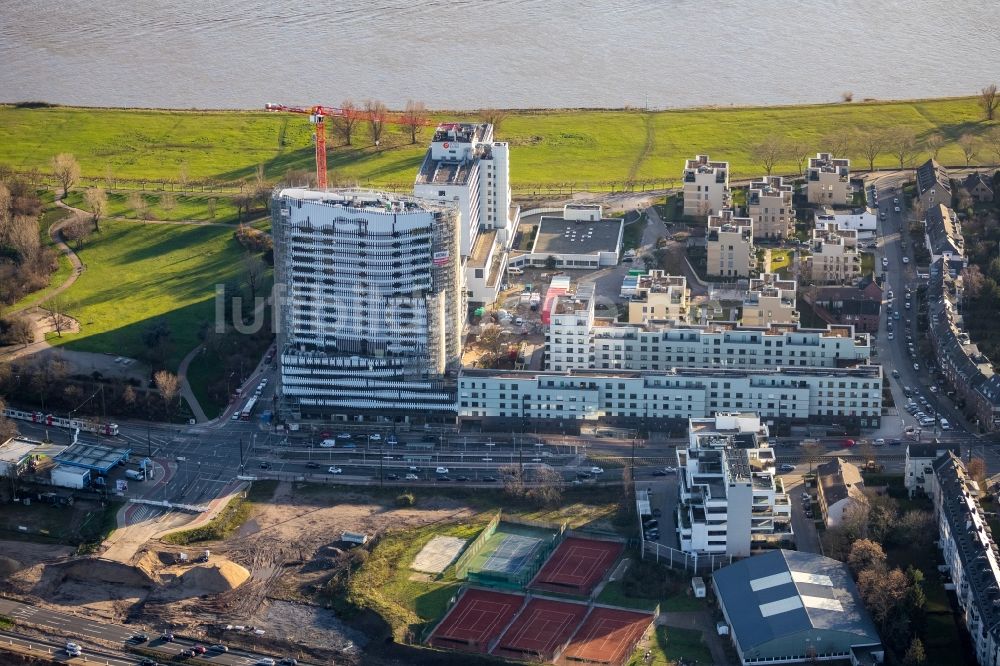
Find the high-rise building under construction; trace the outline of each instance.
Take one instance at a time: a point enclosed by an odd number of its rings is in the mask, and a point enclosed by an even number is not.
[[[453,421],[466,306],[457,211],[409,198],[371,191],[351,190],[325,191],[289,188],[274,192],[272,209],[277,293],[277,334],[280,363],[279,409],[286,421],[357,421],[398,420]]]

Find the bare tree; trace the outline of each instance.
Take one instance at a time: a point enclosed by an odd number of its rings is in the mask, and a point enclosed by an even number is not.
[[[402,123],[409,131],[411,138],[411,144],[416,144],[418,134],[428,121],[428,114],[423,102],[418,101],[408,100],[402,118]]]
[[[525,486],[521,467],[517,465],[508,465],[499,468],[499,470],[505,493],[512,497],[523,497],[525,490]]]
[[[541,467],[535,470],[534,479],[535,485],[527,491],[527,495],[536,501],[546,505],[555,505],[561,500],[563,480],[562,476],[555,470],[550,467]]]
[[[853,102],[853,91],[845,91],[841,93],[841,100],[846,103]]]
[[[148,214],[148,204],[144,196],[141,192],[135,191],[129,194],[128,201],[129,206],[133,211],[136,219],[146,219]]]
[[[971,459],[967,465],[967,471],[970,477],[979,484],[980,490],[985,492],[986,488],[987,471],[985,461],[979,457]]]
[[[498,360],[507,346],[506,342],[503,339],[504,331],[499,325],[493,324],[485,324],[481,329],[479,334],[476,339],[476,344],[482,351],[482,361],[483,367],[490,367]]]
[[[840,128],[823,136],[821,141],[826,150],[832,154],[834,158],[844,158],[851,152],[855,144],[854,137],[849,131],[844,128]]]
[[[984,138],[987,145],[994,154],[995,155],[997,164],[1000,164],[1000,127],[994,127],[984,134]]]
[[[484,108],[478,111],[478,115],[481,121],[492,125],[495,135],[498,133],[500,128],[503,123],[509,116],[509,112],[505,110],[493,108]]]
[[[962,282],[964,290],[964,298],[975,299],[979,297],[985,285],[985,278],[979,266],[971,263],[968,267],[962,270]]]
[[[244,256],[243,262],[245,275],[250,292],[250,300],[251,304],[255,304],[258,291],[261,288],[265,273],[265,264],[259,255],[253,253],[247,252]]]
[[[160,195],[159,206],[163,211],[169,212],[176,208],[177,203],[176,196],[172,193],[168,192],[164,192]]]
[[[177,181],[183,191],[186,191],[189,183],[189,177],[188,166],[186,162],[185,162],[180,165],[178,173]]]
[[[887,141],[891,152],[897,159],[901,170],[913,165],[912,161],[917,151],[917,139],[913,132],[902,127],[898,127],[887,134]]]
[[[80,165],[72,154],[68,153],[61,153],[53,158],[52,163],[53,174],[60,184],[62,188],[62,199],[68,194],[68,190],[75,185],[79,178],[81,173]]]
[[[997,109],[1000,104],[1000,94],[998,94],[998,88],[996,84],[991,84],[981,89],[977,101],[983,111],[986,120],[990,121],[994,120],[995,114]]]
[[[209,197],[206,202],[206,209],[209,219],[214,219],[216,215],[217,203],[217,199],[214,197]]]
[[[100,221],[106,212],[108,204],[107,196],[105,190],[101,187],[93,187],[87,189],[85,193],[85,201],[91,213],[95,231],[100,232]]]
[[[364,105],[365,114],[368,125],[370,137],[373,143],[376,147],[380,146],[384,131],[388,111],[384,103],[376,100],[367,100]]]
[[[858,147],[862,155],[868,162],[870,171],[874,171],[874,163],[878,157],[884,150],[888,142],[885,133],[877,130],[859,133],[857,140]]]
[[[965,159],[966,167],[969,167],[971,162],[976,156],[980,147],[978,139],[974,136],[970,134],[963,134],[957,141]]]
[[[334,127],[344,140],[345,145],[352,145],[352,139],[359,120],[358,109],[357,105],[353,100],[347,99],[342,102],[340,106],[343,115],[334,116]]]
[[[6,408],[6,404],[2,397],[0,397],[0,442],[4,442],[8,439],[18,435],[18,429],[14,421],[6,418],[3,413]]]
[[[887,557],[881,544],[877,542],[867,539],[859,539],[851,545],[850,551],[847,562],[855,577],[862,571],[868,569],[879,569],[884,570],[887,562]]]
[[[59,298],[55,297],[49,301],[49,306],[47,319],[56,335],[61,338],[63,331],[67,331],[72,326],[72,319],[65,315],[62,310],[62,304]]]
[[[769,135],[760,142],[752,146],[750,150],[750,157],[754,163],[763,168],[767,176],[770,176],[776,164],[786,152],[783,140],[781,137],[774,135]]]
[[[797,163],[797,173],[800,175],[804,173],[804,168],[810,154],[810,145],[803,141],[792,140],[785,143],[786,153],[787,157]]]
[[[928,135],[923,143],[923,148],[931,155],[932,159],[936,160],[940,151],[946,143],[944,136],[941,134],[936,132]]]
[[[29,265],[35,262],[41,251],[40,235],[37,217],[24,215],[15,215],[7,225],[3,238],[8,246],[18,254],[18,260],[21,265]]]
[[[169,415],[170,409],[170,403],[176,399],[180,391],[180,382],[177,376],[166,370],[159,370],[154,375],[154,382],[164,402],[165,408]]]
[[[137,400],[137,396],[136,392],[132,386],[128,384],[125,388],[122,394],[122,397],[125,403],[129,406],[134,406]]]

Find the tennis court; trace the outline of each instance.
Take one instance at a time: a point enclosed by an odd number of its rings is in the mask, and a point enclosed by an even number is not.
[[[595,606],[590,615],[573,637],[563,654],[563,661],[571,660],[605,664],[616,666],[625,662],[653,621],[654,615]]]
[[[619,542],[588,539],[577,537],[568,537],[558,547],[537,574],[529,587],[567,594],[589,595],[607,573],[624,549],[624,544]]]
[[[557,532],[530,526],[504,522],[500,522],[494,533],[485,543],[480,551],[468,563],[469,579],[480,584],[489,585],[505,582],[509,583],[508,587],[520,589],[528,582],[543,560],[553,547],[557,536]]]
[[[580,603],[571,603],[535,598],[530,601],[503,635],[492,652],[496,656],[532,661],[550,661],[554,659],[557,649],[571,637],[587,613],[587,605]]]
[[[468,588],[462,596],[431,634],[428,643],[436,647],[486,653],[489,649],[491,643],[517,613],[525,597],[518,595]]]

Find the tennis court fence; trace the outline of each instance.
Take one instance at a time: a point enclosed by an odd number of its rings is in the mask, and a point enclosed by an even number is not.
[[[497,511],[496,515],[490,521],[480,534],[473,542],[469,544],[465,550],[455,563],[455,569],[456,577],[460,579],[466,579],[470,563],[482,550],[487,542],[493,535],[496,531],[501,519],[502,511]]]

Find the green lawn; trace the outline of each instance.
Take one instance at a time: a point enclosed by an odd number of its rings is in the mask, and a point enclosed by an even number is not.
[[[791,264],[792,251],[788,249],[775,248],[771,250],[771,268],[773,273],[783,269],[789,269]]]
[[[677,594],[657,599],[631,596],[626,594],[620,581],[613,581],[606,584],[597,599],[601,603],[653,611],[659,603],[661,612],[679,612],[703,610],[708,606],[704,600],[700,600],[689,594]]]
[[[762,108],[696,109],[654,112],[630,111],[528,111],[512,113],[502,124],[496,138],[510,142],[512,179],[515,187],[571,182],[598,184],[631,179],[678,179],[684,159],[703,152],[729,161],[735,178],[761,175],[749,156],[751,145],[771,134],[805,142],[816,151],[824,149],[820,138],[836,129],[908,128],[921,137],[940,131],[949,141],[938,156],[943,163],[965,163],[954,140],[964,133],[980,134],[995,123],[985,123],[973,97],[936,100],[815,105]],[[192,181],[207,179],[226,182],[252,179],[257,164],[264,164],[268,178],[279,179],[289,168],[314,170],[311,127],[305,117],[261,112],[167,111],[75,108],[21,109],[0,106],[0,135],[8,138],[0,146],[0,164],[48,171],[50,159],[56,152],[71,152],[80,160],[85,178],[114,178],[180,180],[182,171]],[[399,128],[391,126],[380,151],[368,146],[363,131],[350,148],[331,136],[329,162],[333,182],[388,185],[409,189],[426,147],[426,135],[412,146]],[[775,174],[796,173],[797,165],[790,161],[776,165]],[[469,119],[459,114],[435,114],[434,120]],[[892,167],[893,157],[883,154],[875,164]]]
[[[650,655],[650,660],[645,661],[643,649],[639,648],[628,662],[629,666],[641,666],[648,664],[655,666],[675,666],[682,660],[687,663],[712,664],[712,654],[702,640],[702,631],[661,626],[657,626],[649,647]]]
[[[152,321],[162,317],[168,320],[172,333],[172,346],[167,361],[168,367],[176,367],[185,354],[198,344],[198,332],[201,324],[214,321],[214,285],[239,279],[242,251],[228,229],[177,225],[157,225],[123,221],[107,221],[102,226],[102,232],[91,236],[79,254],[87,268],[73,286],[61,296],[62,307],[82,324],[80,334],[64,334],[62,338],[49,337],[52,343],[83,351],[106,352],[135,357],[144,350],[140,332]]]
[[[168,192],[146,192],[141,194],[147,205],[147,219],[174,221],[200,221],[216,223],[235,224],[240,220],[231,195],[204,194],[192,195],[181,195]],[[139,219],[129,192],[112,192],[108,195],[108,204],[107,217]],[[89,211],[82,191],[71,191],[64,200],[67,205]],[[253,211],[244,221],[255,220],[269,215],[267,211],[258,209]],[[213,201],[215,208],[214,216],[210,211]],[[174,205],[168,204],[172,196]]]

